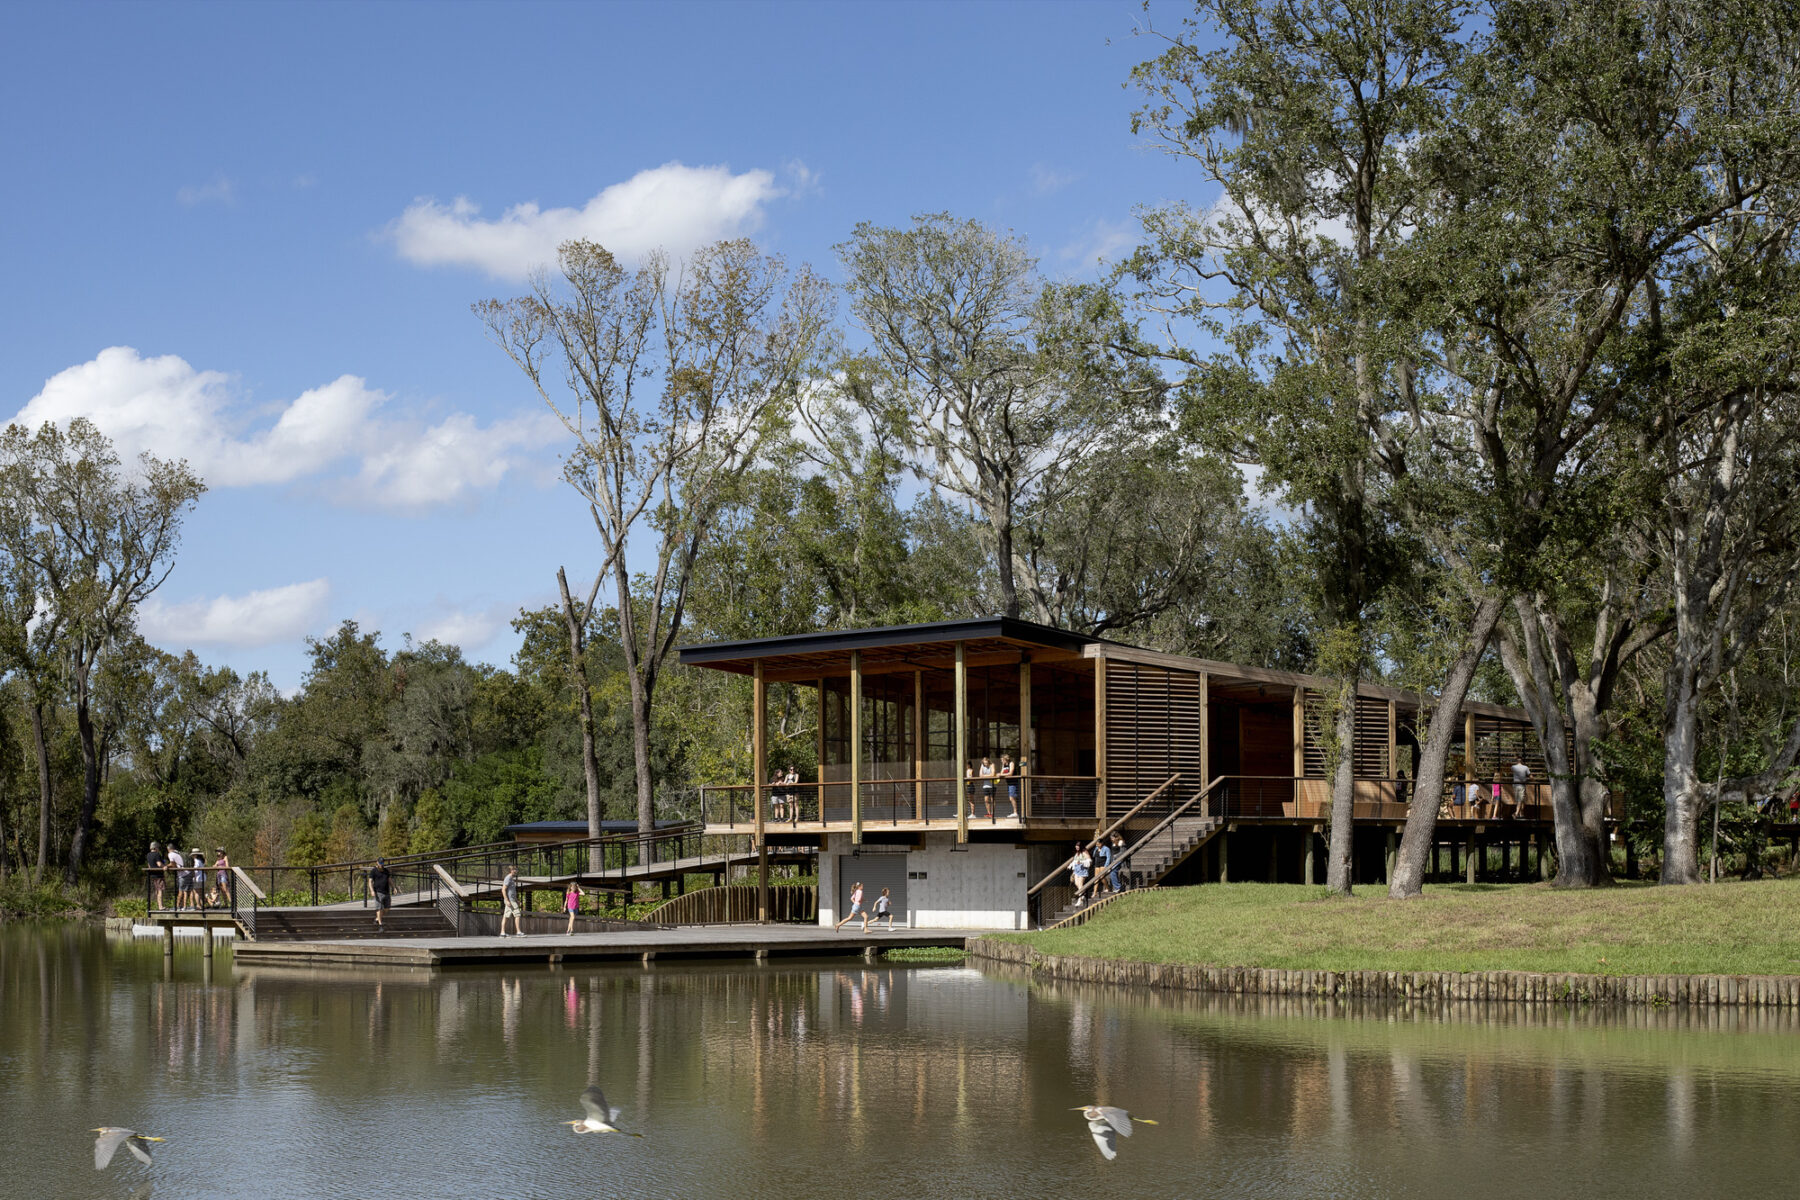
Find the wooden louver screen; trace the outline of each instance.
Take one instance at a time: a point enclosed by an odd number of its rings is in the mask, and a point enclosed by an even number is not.
[[[1198,674],[1109,659],[1106,671],[1106,765],[1108,806],[1112,808],[1136,802],[1167,781],[1172,774],[1181,773],[1186,781],[1198,780],[1201,770],[1201,741],[1200,682]]]
[[[1386,700],[1358,696],[1356,704],[1354,761],[1353,773],[1356,778],[1369,779],[1389,778],[1389,709]]]
[[[1326,702],[1324,697],[1318,693],[1308,691],[1304,699],[1304,739],[1303,751],[1304,773],[1307,778],[1328,778],[1325,750],[1325,714]]]
[[[1488,779],[1498,770],[1510,782],[1510,767],[1515,762],[1523,762],[1531,768],[1534,779],[1543,780],[1547,775],[1539,741],[1527,723],[1476,715],[1473,719],[1475,739],[1472,763],[1476,778]]]

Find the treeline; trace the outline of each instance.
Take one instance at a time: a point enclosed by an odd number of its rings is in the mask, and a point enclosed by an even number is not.
[[[1703,843],[1754,859],[1752,806],[1789,793],[1800,742],[1795,646],[1800,472],[1795,366],[1800,198],[1800,9],[1689,3],[1205,1],[1135,70],[1135,128],[1189,165],[1195,202],[1142,209],[1142,244],[1117,271],[1091,285],[1048,279],[1017,237],[946,213],[853,230],[838,249],[837,285],[740,240],[625,265],[597,244],[571,242],[526,295],[476,304],[476,318],[570,432],[565,478],[595,523],[596,542],[545,568],[561,602],[519,618],[523,647],[508,669],[466,664],[453,646],[383,646],[350,624],[319,643],[297,696],[141,647],[127,617],[58,623],[85,649],[11,658],[1,859],[80,871],[90,831],[108,862],[131,863],[156,833],[292,862],[482,841],[513,819],[673,814],[696,783],[747,779],[748,685],[669,669],[678,644],[999,612],[1178,652],[1317,672],[1338,681],[1326,715],[1335,778],[1330,880],[1348,890],[1352,696],[1359,681],[1382,680],[1435,695],[1414,768],[1418,795],[1442,791],[1458,705],[1469,695],[1525,707],[1550,767],[1560,884],[1594,885],[1615,870],[1606,805],[1625,803],[1627,845],[1672,884],[1700,878]],[[775,756],[810,767],[811,713],[776,689]],[[13,588],[13,638],[29,650],[61,603],[27,580]],[[1418,892],[1437,808],[1416,804],[1393,891]],[[19,502],[31,529],[56,530],[55,510]],[[168,493],[177,515],[198,492]]]

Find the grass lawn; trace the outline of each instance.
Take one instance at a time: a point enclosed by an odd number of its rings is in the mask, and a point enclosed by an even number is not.
[[[1377,887],[1364,888],[1350,900],[1328,898],[1319,887],[1249,883],[1179,888],[1127,896],[1107,906],[1083,927],[1045,933],[991,935],[997,939],[1028,944],[1044,953],[1144,961],[1292,969],[1462,971],[1504,970],[1629,975],[1680,974],[1800,974],[1800,879],[1671,888],[1628,884],[1587,892],[1555,891],[1545,884],[1431,886],[1420,900],[1392,901]]]

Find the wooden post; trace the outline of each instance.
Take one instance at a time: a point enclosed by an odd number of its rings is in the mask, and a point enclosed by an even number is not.
[[[1032,696],[1031,662],[1028,654],[1022,654],[1019,670],[1019,747],[1014,769],[1019,778],[1016,785],[1021,793],[1021,815],[1028,820],[1031,815],[1031,792],[1028,777],[1032,759],[1035,755],[1031,744]]]
[[[1467,782],[1472,783],[1476,777],[1477,766],[1475,754],[1475,722],[1473,713],[1465,713],[1464,718],[1465,750],[1464,760],[1465,766],[1464,772]],[[1467,797],[1470,801],[1468,811],[1472,814],[1476,812],[1473,803],[1473,797]]]
[[[1398,780],[1399,772],[1398,753],[1398,724],[1397,703],[1390,699],[1387,703],[1387,761],[1386,772],[1389,777],[1394,799],[1397,803],[1400,799]]]
[[[1315,856],[1315,845],[1318,834],[1317,827],[1310,827],[1304,830],[1304,858],[1302,882],[1309,885],[1313,883],[1315,874],[1314,860]]]
[[[1540,833],[1538,837],[1537,868],[1540,880],[1548,880],[1552,874],[1551,867],[1550,840],[1547,835]]]
[[[823,824],[825,805],[825,727],[826,697],[825,680],[822,676],[817,681],[818,715],[816,726],[816,751],[817,773],[816,798],[819,823]]]
[[[853,845],[861,844],[863,839],[861,793],[860,787],[862,776],[862,679],[860,650],[853,650],[851,654],[850,673],[850,773],[851,795],[851,839]]]
[[[955,645],[954,690],[954,731],[955,745],[953,785],[957,799],[957,842],[968,841],[968,791],[966,778],[967,760],[967,671],[965,642],[958,640]]]
[[[1384,862],[1384,874],[1382,882],[1386,884],[1391,883],[1395,866],[1396,854],[1396,836],[1394,828],[1390,826],[1386,831],[1386,848]],[[1390,713],[1392,710],[1392,702],[1390,702]]]
[[[1219,833],[1217,839],[1219,847],[1219,875],[1221,883],[1229,882],[1228,847],[1229,826]]]
[[[1203,788],[1213,780],[1210,766],[1209,705],[1209,675],[1201,671],[1198,675],[1199,731],[1199,750],[1200,778],[1195,787]]]
[[[212,959],[214,951],[213,929],[211,925],[203,923],[202,928],[202,954],[204,959]]]
[[[1103,656],[1095,658],[1094,683],[1095,738],[1095,766],[1097,781],[1095,818],[1103,823],[1106,814],[1107,746],[1106,660]]]
[[[1293,697],[1293,774],[1297,781],[1305,777],[1305,689],[1296,685]]]
[[[758,659],[753,666],[753,727],[752,734],[753,778],[754,841],[758,854],[758,920],[764,924],[767,920],[768,893],[766,833],[765,779],[768,771],[766,745],[767,687],[762,659]]]
[[[1477,870],[1477,828],[1471,827],[1467,837],[1467,841],[1465,865],[1467,883],[1472,884],[1476,882]]]
[[[163,948],[165,957],[172,957],[174,950],[173,923],[164,923],[163,928]]]
[[[915,782],[915,799],[916,819],[922,822],[926,816],[926,801],[925,784],[923,779],[927,725],[925,717],[922,670],[916,669],[914,673],[914,758],[913,771]]]
[[[1462,873],[1461,844],[1452,840],[1449,844],[1450,856],[1450,874],[1452,878]]]

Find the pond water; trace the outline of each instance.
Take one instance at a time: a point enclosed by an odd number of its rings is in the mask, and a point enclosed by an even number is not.
[[[234,967],[228,949],[209,967],[189,943],[166,965],[158,944],[74,926],[0,927],[0,1197],[705,1197],[866,1200],[888,1197],[1064,1197],[1089,1188],[1128,1197],[1790,1196],[1800,1178],[1800,1026],[1784,1015],[1371,1006],[1146,994],[1041,981],[1019,971],[830,963],[348,973]],[[1096,1099],[1155,1119],[1103,1162],[1074,1107]],[[149,1168],[121,1153],[105,1173],[92,1168],[92,1127],[120,1124],[167,1137]],[[641,1139],[570,1132],[588,1083],[597,1081]]]

